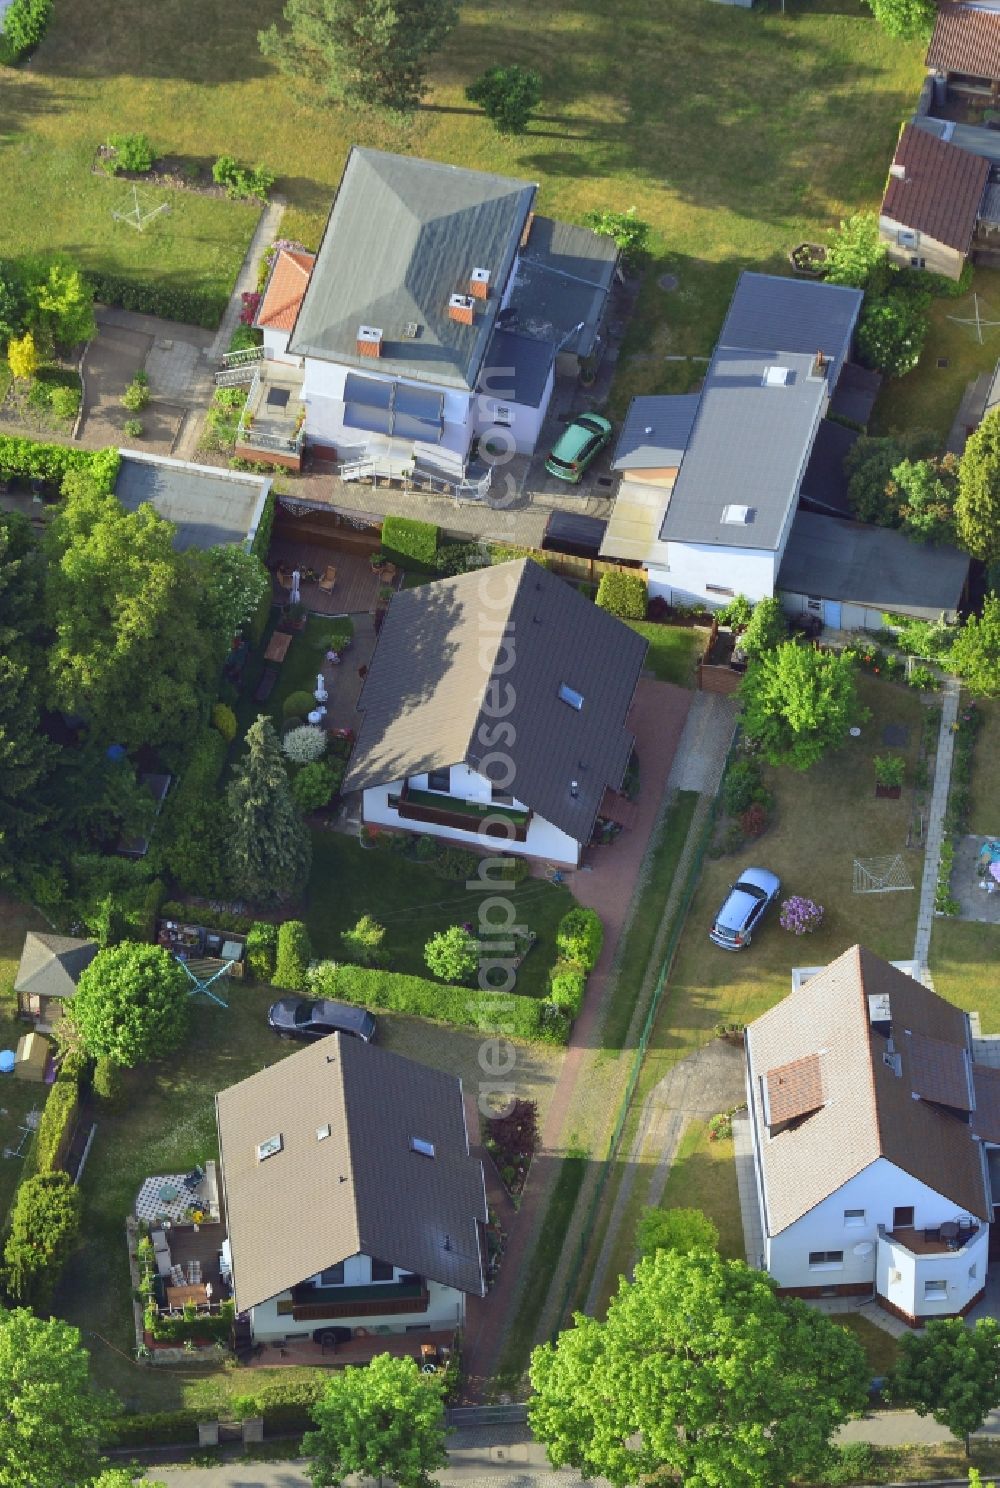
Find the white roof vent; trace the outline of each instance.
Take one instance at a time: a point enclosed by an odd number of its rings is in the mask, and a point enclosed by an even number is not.
[[[410,1150],[426,1157],[433,1159],[435,1156],[435,1148],[433,1143],[425,1139],[414,1137],[410,1138]]]
[[[889,173],[891,177],[901,181],[906,181],[906,169],[905,164],[895,161],[890,165]]]
[[[261,1162],[281,1151],[283,1146],[283,1134],[279,1133],[258,1144],[257,1149],[257,1159]]]
[[[316,1137],[317,1141],[322,1141],[328,1139],[331,1134],[331,1125],[328,1123],[316,1128]]]
[[[724,507],[722,513],[721,522],[733,525],[748,525],[752,520],[752,508],[744,505],[735,505],[731,504]]]
[[[784,386],[788,384],[790,376],[790,369],[782,366],[774,365],[764,368],[763,381],[764,386]]]

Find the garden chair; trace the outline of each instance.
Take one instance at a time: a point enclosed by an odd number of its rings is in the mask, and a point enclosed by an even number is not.
[[[171,1266],[170,1277],[171,1285],[176,1286],[183,1286],[187,1284],[187,1279],[180,1264],[175,1264]]]
[[[336,567],[328,564],[322,576],[318,581],[318,587],[325,592],[332,593],[336,583],[337,571]]]

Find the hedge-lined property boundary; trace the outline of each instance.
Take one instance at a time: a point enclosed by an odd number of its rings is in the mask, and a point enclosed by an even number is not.
[[[560,1009],[545,1001],[521,995],[493,993],[385,970],[323,962],[310,973],[310,986],[317,996],[327,996],[356,1005],[414,1015],[458,1026],[525,1040],[565,1044],[570,1024]]]
[[[416,519],[392,515],[387,515],[383,521],[381,532],[381,548],[386,557],[405,568],[415,568],[430,572],[434,572],[438,545],[439,530],[436,525]]]
[[[109,492],[114,489],[120,463],[119,451],[112,447],[92,452],[57,444],[45,443],[13,436],[0,436],[0,476],[8,479],[14,477],[43,480],[59,486],[68,471],[81,471],[91,475],[103,491]]]
[[[95,300],[104,305],[117,307],[137,313],[143,313],[212,330],[218,328],[228,303],[228,296],[220,290],[210,291],[139,282],[126,278],[88,270],[87,277],[93,289]]]

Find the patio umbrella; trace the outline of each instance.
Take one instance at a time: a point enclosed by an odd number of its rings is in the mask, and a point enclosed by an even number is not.
[[[292,571],[292,579],[290,597],[290,603],[294,605],[300,603],[300,573],[297,568]]]

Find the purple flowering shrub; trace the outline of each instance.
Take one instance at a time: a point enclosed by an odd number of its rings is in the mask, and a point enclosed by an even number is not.
[[[782,928],[797,935],[801,935],[815,931],[822,923],[824,915],[824,908],[806,897],[795,895],[782,902],[779,921]]]

